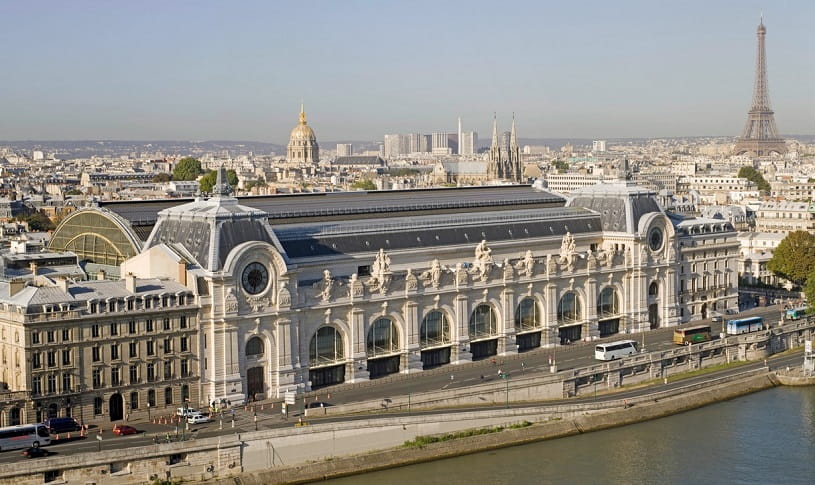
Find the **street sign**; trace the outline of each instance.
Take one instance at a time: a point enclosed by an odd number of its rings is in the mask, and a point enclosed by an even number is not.
[[[284,395],[284,402],[288,405],[294,405],[296,400],[296,393],[293,391],[286,391]]]

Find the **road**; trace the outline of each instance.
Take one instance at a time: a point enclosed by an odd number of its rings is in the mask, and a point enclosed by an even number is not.
[[[553,354],[560,370],[581,367],[596,363],[592,355],[595,343],[579,343],[556,349],[539,349],[509,358],[497,358],[498,363],[493,365],[489,359],[471,364],[447,366],[443,371],[418,373],[405,380],[384,381],[379,385],[357,389],[338,386],[321,391],[314,396],[314,400],[327,401],[336,404],[378,399],[434,390],[456,388],[498,379],[498,369],[511,375],[522,374],[526,376],[549,374],[548,359]],[[121,449],[152,444],[156,438],[164,439],[168,433],[172,439],[197,437],[201,438],[233,433],[292,426],[293,418],[287,421],[282,418],[279,403],[264,403],[262,408],[236,407],[234,427],[229,412],[225,416],[224,421],[189,426],[189,431],[183,424],[177,431],[175,426],[140,422],[129,423],[144,432],[136,435],[114,436],[109,428],[102,431],[102,441],[97,441],[98,429],[92,429],[88,437],[80,438],[74,434],[71,440],[62,439],[47,448],[58,456],[99,450]],[[626,338],[643,342],[648,351],[654,351],[675,348],[671,340],[674,328],[663,328],[637,334],[617,335],[600,341],[608,341]],[[757,362],[659,386],[657,390],[661,391],[688,385],[708,379],[737,373],[764,366],[763,362]],[[762,315],[767,323],[777,324],[781,314],[781,307],[763,307],[740,313],[739,316]],[[597,401],[629,398],[654,392],[654,388],[650,387],[597,396]],[[797,354],[770,358],[772,368],[800,364],[801,355]],[[369,414],[357,416],[332,416],[320,419],[309,416],[311,422],[336,422],[371,418]],[[16,451],[0,453],[0,463],[26,460]],[[546,402],[548,404],[581,403],[595,399],[582,397]],[[722,330],[722,324],[712,324],[713,330],[716,335]],[[480,408],[445,410],[445,412],[467,411]],[[412,416],[433,411],[412,411]],[[403,415],[398,413],[388,413],[389,417]],[[526,403],[510,407],[530,406]],[[696,321],[692,324],[709,323]]]

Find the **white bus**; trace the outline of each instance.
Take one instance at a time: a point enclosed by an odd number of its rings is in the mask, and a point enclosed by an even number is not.
[[[638,351],[636,342],[632,340],[625,340],[600,344],[595,347],[595,358],[604,361],[617,359],[635,354]]]
[[[45,446],[51,443],[48,427],[41,423],[36,424],[19,425],[0,428],[0,451],[25,448]]]

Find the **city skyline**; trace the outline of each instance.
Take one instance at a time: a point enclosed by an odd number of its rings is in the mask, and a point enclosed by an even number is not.
[[[636,138],[698,136],[738,136],[750,101],[755,60],[754,35],[762,9],[766,26],[769,84],[780,134],[815,134],[815,99],[806,80],[815,75],[815,65],[803,61],[814,46],[806,20],[815,8],[806,2],[784,2],[767,7],[758,2],[692,3],[677,7],[635,1],[609,7],[599,2],[578,7],[518,3],[496,14],[480,3],[421,4],[407,12],[395,5],[334,4],[319,2],[307,7],[248,3],[228,6],[208,2],[161,5],[161,16],[154,13],[159,4],[120,5],[116,11],[101,11],[91,1],[67,5],[47,1],[38,5],[2,4],[0,14],[11,21],[0,37],[11,48],[0,55],[8,69],[0,102],[6,115],[0,122],[0,138],[7,140],[129,139],[182,140],[254,140],[283,144],[296,121],[300,99],[304,99],[310,123],[321,140],[381,140],[386,133],[455,131],[459,115],[466,130],[489,134],[493,111],[498,111],[499,123],[516,111],[520,133],[530,138]],[[307,24],[278,21],[293,16],[310,19]]]

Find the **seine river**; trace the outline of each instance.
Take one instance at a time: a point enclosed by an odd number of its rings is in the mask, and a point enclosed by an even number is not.
[[[433,484],[475,484],[479,485],[547,483],[694,484],[815,484],[815,387],[801,388],[775,388],[666,418],[614,429],[399,468],[329,481],[332,485]]]

